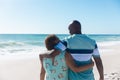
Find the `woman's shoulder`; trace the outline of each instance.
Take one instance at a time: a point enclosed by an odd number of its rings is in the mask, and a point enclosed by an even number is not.
[[[48,58],[50,56],[48,52],[44,52],[46,53],[39,54],[39,59],[42,60],[44,59],[42,58]]]

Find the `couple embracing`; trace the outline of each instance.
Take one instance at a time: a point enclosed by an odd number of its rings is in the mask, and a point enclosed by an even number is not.
[[[84,34],[82,34],[81,29],[81,25],[79,21],[75,20],[69,25],[69,27],[68,28],[71,35],[63,40],[62,41],[55,35],[49,35],[45,40],[45,45],[48,51],[43,54],[40,54],[41,67],[40,80],[75,80],[95,80],[94,78],[93,69],[94,63],[95,62],[100,77],[99,80],[104,80],[104,76],[103,67],[102,61],[99,53],[97,45],[95,41],[96,40],[91,39]],[[93,57],[93,60],[92,59]],[[93,61],[94,60],[94,62]]]

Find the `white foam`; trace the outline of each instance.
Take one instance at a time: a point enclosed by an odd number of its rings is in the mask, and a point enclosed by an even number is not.
[[[120,46],[120,41],[107,41],[105,42],[98,42],[98,45],[101,46],[111,46],[118,45],[119,44]]]
[[[98,45],[99,50],[101,54],[108,55],[118,54],[119,53],[118,49],[120,48],[120,41],[108,41],[106,42],[99,42]]]
[[[13,54],[20,54],[24,53],[28,54],[33,53],[34,54],[38,54],[45,51],[47,49],[45,47],[35,46],[30,46],[16,47],[10,47],[8,46],[4,48],[0,48],[0,55],[4,55]]]

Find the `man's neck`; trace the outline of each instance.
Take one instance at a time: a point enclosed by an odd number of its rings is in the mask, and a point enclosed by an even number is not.
[[[73,34],[83,34],[80,32],[76,32]]]

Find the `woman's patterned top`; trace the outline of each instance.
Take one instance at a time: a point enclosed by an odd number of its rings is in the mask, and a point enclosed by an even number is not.
[[[43,65],[45,69],[46,73],[46,80],[68,80],[68,68],[66,64],[65,57],[65,51],[62,51],[60,54],[55,57],[54,62],[53,64],[52,62],[52,58],[44,58],[43,61]]]

